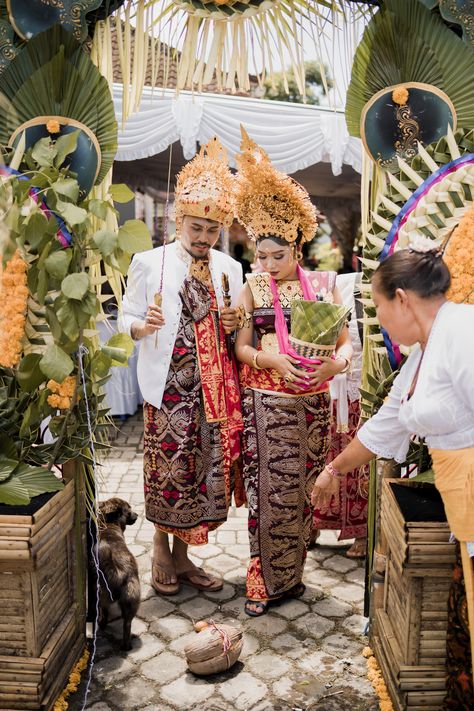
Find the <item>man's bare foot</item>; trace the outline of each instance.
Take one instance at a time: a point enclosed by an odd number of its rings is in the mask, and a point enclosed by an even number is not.
[[[163,594],[174,594],[178,592],[179,588],[179,584],[176,572],[175,564],[169,547],[167,534],[160,531],[155,531],[152,564],[152,586],[159,592]]]
[[[188,558],[188,545],[181,540],[175,537],[174,539],[172,556],[178,581],[185,583],[199,590],[212,591],[217,591],[223,588],[223,582],[220,578],[216,577],[197,566]]]

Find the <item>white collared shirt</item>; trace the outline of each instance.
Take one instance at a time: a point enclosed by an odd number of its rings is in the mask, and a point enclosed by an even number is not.
[[[440,308],[433,324],[419,370],[414,394],[408,397],[422,354],[419,345],[412,351],[394,382],[388,398],[376,415],[363,425],[357,435],[362,444],[375,454],[384,458],[392,458],[399,462],[405,461],[411,436],[425,437],[428,447],[435,449],[457,450],[474,446],[474,305],[458,304],[446,302]]]
[[[165,323],[159,331],[155,348],[155,333],[140,340],[137,372],[140,389],[144,400],[156,407],[160,408],[182,311],[182,304],[179,292],[188,273],[192,258],[177,241],[166,246],[135,254],[129,269],[127,285],[119,318],[119,331],[130,334],[131,324],[136,321],[144,321],[148,306],[154,303],[154,296],[160,289],[162,270],[163,278],[162,305]],[[209,265],[213,284],[219,306],[223,307],[222,284],[222,273],[228,274],[232,305],[235,305],[243,283],[241,265],[229,256],[216,250],[210,250]]]

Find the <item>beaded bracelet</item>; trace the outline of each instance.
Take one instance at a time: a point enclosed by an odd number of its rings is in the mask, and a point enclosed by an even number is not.
[[[338,470],[334,467],[334,466],[331,462],[326,464],[325,468],[331,476],[339,478],[343,476],[343,474]]]

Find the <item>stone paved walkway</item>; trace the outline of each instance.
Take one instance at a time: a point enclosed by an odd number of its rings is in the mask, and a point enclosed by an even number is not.
[[[121,620],[112,621],[105,632],[98,637],[96,662],[87,707],[93,711],[171,711],[193,709],[205,711],[375,711],[378,707],[371,687],[365,676],[365,662],[360,653],[367,640],[362,636],[366,620],[361,614],[364,571],[362,565],[343,556],[347,544],[338,544],[334,532],[324,532],[316,549],[309,552],[304,578],[307,588],[304,597],[273,608],[264,618],[248,618],[243,612],[248,544],[246,529],[246,509],[232,509],[228,521],[211,536],[208,546],[191,549],[192,560],[225,577],[224,589],[217,593],[202,594],[184,585],[178,595],[166,599],[156,595],[150,585],[150,552],[154,525],[145,519],[142,493],[141,418],[137,415],[120,426],[113,451],[104,468],[100,491],[101,500],[113,495],[127,499],[140,516],[135,525],[126,529],[126,539],[139,564],[142,587],[142,604],[133,625],[133,651],[126,653],[120,652]],[[187,672],[182,648],[195,636],[193,621],[209,617],[242,625],[244,632],[244,647],[240,661],[227,673],[199,679]],[[71,711],[81,709],[79,694],[70,703]]]

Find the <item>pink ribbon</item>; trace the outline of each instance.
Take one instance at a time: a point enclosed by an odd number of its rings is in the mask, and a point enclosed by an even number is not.
[[[217,626],[213,619],[209,619],[209,623],[212,629],[217,631],[222,638],[222,642],[223,654],[226,654],[231,647],[232,646],[230,638],[227,632]]]

